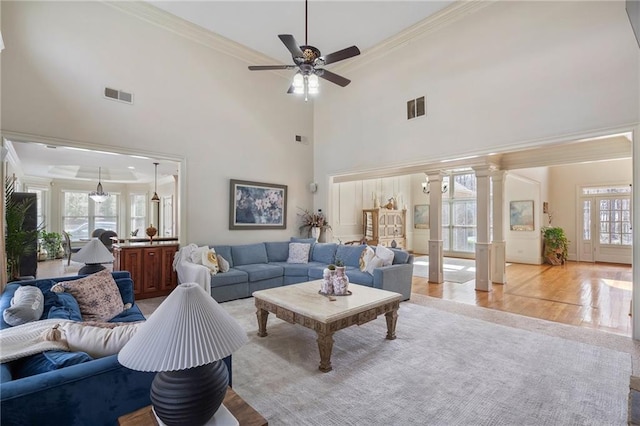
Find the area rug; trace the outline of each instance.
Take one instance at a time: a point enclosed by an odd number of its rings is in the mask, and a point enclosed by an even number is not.
[[[249,342],[233,354],[233,384],[235,391],[266,418],[270,425],[533,425],[621,425],[626,424],[631,355],[620,351],[483,320],[411,302],[401,303],[395,341],[385,340],[386,324],[383,317],[363,325],[336,332],[332,358],[333,371],[324,374],[318,370],[319,356],[314,332],[301,326],[289,324],[269,315],[266,338],[258,338],[254,302],[251,298],[222,304],[247,330]]]
[[[474,259],[466,259],[445,257],[443,260],[443,272],[444,282],[464,283],[475,279],[475,273],[476,271]],[[414,266],[413,275],[428,278],[429,276],[429,256],[419,256],[414,259]]]

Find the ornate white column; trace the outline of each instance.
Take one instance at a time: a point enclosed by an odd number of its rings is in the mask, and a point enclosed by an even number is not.
[[[491,245],[489,237],[490,225],[489,217],[490,207],[490,184],[491,168],[487,166],[474,167],[476,176],[477,200],[477,211],[476,215],[477,221],[476,254],[476,273],[475,286],[476,290],[485,291],[492,291],[490,278],[491,262]]]
[[[492,262],[491,279],[493,283],[504,284],[507,282],[506,269],[506,247],[504,223],[504,183],[506,172],[501,170],[492,172],[493,192],[493,231],[492,254]]]
[[[430,191],[429,196],[429,225],[430,229],[429,250],[429,282],[436,283],[444,283],[443,270],[443,251],[442,228],[442,219],[441,215],[442,209],[442,179],[443,175],[439,171],[427,173]]]

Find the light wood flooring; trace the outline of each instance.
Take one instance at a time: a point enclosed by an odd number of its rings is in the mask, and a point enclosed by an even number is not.
[[[441,284],[429,284],[427,278],[413,276],[412,292],[440,298],[562,323],[592,328],[625,336],[631,336],[631,319],[629,315],[631,298],[632,272],[631,266],[617,264],[568,262],[563,266],[514,264],[507,266],[507,284],[494,284],[491,292],[475,291],[475,281],[461,283],[446,282]],[[38,277],[51,277],[67,275],[75,275],[82,264],[72,262],[68,268],[65,260],[38,262]],[[105,265],[110,269],[112,265]]]
[[[516,264],[507,265],[507,284],[494,284],[491,292],[476,291],[474,280],[462,284],[447,282],[440,284],[428,283],[428,278],[413,276],[412,292],[454,301],[523,315],[573,325],[587,327],[626,336],[631,336],[631,323],[630,310],[632,279],[632,269],[630,265],[599,263],[568,262],[563,266]]]

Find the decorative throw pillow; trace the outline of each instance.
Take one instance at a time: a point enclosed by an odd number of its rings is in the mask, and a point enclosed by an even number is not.
[[[376,256],[382,259],[383,261],[383,265],[381,266],[390,266],[393,262],[394,256],[394,252],[390,249],[379,244],[376,248]]]
[[[4,321],[11,326],[15,326],[29,322],[39,320],[43,313],[44,309],[44,296],[41,290],[35,286],[21,286],[16,290],[8,308],[3,313]]]
[[[70,293],[57,293],[57,300],[55,305],[50,308],[47,318],[50,319],[64,319],[76,321],[82,321],[82,315],[78,303]]]
[[[360,270],[364,272],[366,269],[368,264],[375,255],[375,251],[370,246],[366,246],[366,247],[362,252],[359,260],[359,264]]]
[[[377,256],[374,256],[368,263],[364,272],[366,272],[372,275],[373,275],[374,268],[375,269],[379,267],[383,266],[383,260]]]
[[[105,269],[94,274],[72,281],[62,281],[52,287],[51,290],[58,293],[65,292],[70,293],[77,301],[84,321],[107,321],[113,318],[126,309],[117,286],[110,272]]]
[[[207,252],[210,248],[207,246],[201,246],[191,252],[191,262],[195,264],[202,264],[203,256],[203,254]]]
[[[211,273],[215,275],[219,271],[219,267],[215,250],[212,248],[202,252],[201,263],[210,269]]]
[[[311,244],[307,243],[297,243],[293,242],[289,244],[289,255],[287,261],[287,263],[305,264],[308,263],[309,253]]]
[[[229,271],[230,266],[229,262],[225,259],[219,254],[218,253],[216,257],[219,267],[219,272],[224,273]]]
[[[99,358],[115,354],[117,354],[135,333],[142,322],[124,324],[109,328],[96,326],[75,322],[68,322],[56,326],[61,333],[48,333],[49,339],[56,341],[66,341],[71,351],[78,351],[85,352],[93,358]]]

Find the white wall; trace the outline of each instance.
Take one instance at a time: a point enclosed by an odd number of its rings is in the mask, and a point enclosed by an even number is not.
[[[2,33],[8,48],[2,52],[2,131],[24,133],[136,151],[186,159],[185,230],[181,236],[184,242],[207,243],[236,243],[285,239],[297,232],[295,206],[313,207],[308,185],[313,179],[313,140],[312,105],[283,94],[288,82],[272,73],[251,73],[243,62],[99,2],[2,2]],[[228,231],[229,182],[231,178],[288,185],[288,229],[269,231]],[[134,92],[134,106],[103,99],[103,86]],[[309,135],[310,145],[295,143],[295,134]]]
[[[505,219],[506,261],[520,263],[537,264],[541,264],[541,228],[542,224],[540,219],[542,207],[541,200],[541,182],[513,173],[507,173],[504,188],[504,198],[505,202],[503,216]],[[531,231],[515,231],[510,229],[510,202],[515,201],[527,201],[532,199],[534,208],[534,229]]]
[[[438,160],[510,150],[620,127],[629,128],[639,120],[639,51],[624,9],[624,2],[520,2],[498,1],[435,32],[411,40],[392,52],[379,58],[362,58],[366,65],[359,67],[357,61],[340,69],[340,73],[354,81],[346,88],[335,88],[324,85],[314,111],[316,180],[322,180],[334,174],[371,170],[397,165],[432,163]],[[426,94],[428,114],[423,118],[406,120],[406,101]]]

